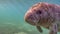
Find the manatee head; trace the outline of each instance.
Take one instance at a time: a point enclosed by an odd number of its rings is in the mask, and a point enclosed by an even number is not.
[[[43,3],[43,2],[41,2],[34,5],[31,8],[29,8],[29,10],[26,13],[25,15],[24,18],[27,23],[31,24],[31,25],[39,26],[43,24],[43,25],[48,22],[48,17],[50,16],[48,15],[48,7],[47,7],[47,3]],[[44,24],[43,23],[44,23]]]

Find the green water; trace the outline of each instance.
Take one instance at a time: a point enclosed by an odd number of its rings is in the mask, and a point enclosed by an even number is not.
[[[28,9],[30,7],[34,4],[38,2],[46,2],[56,4],[60,4],[60,0],[0,0],[0,34],[41,34],[36,28],[35,26],[30,25],[24,21],[24,15]],[[49,32],[50,31],[42,27],[43,31],[43,34],[48,34]],[[60,34],[59,31],[58,34]]]

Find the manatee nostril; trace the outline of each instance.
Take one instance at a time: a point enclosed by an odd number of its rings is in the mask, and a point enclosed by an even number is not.
[[[41,10],[37,10],[36,14],[41,14],[42,13]]]

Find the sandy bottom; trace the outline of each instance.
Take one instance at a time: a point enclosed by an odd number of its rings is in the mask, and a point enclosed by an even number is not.
[[[10,23],[6,23],[4,24],[0,24],[0,34],[48,34],[49,32],[50,31],[42,27],[43,31],[43,33],[41,33],[37,30],[35,26],[30,25],[26,23],[24,24],[16,24]],[[59,31],[58,34],[60,34]]]

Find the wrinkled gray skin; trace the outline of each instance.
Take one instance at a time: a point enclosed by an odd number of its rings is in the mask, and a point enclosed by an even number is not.
[[[50,30],[50,33],[48,34],[57,34],[58,31],[60,31],[60,6],[59,5],[44,3],[46,2],[41,2],[39,3],[38,3],[32,6],[26,13],[24,17],[25,21],[30,24],[34,26],[36,26],[36,27],[40,32],[44,32],[43,31],[40,26],[44,27]]]

